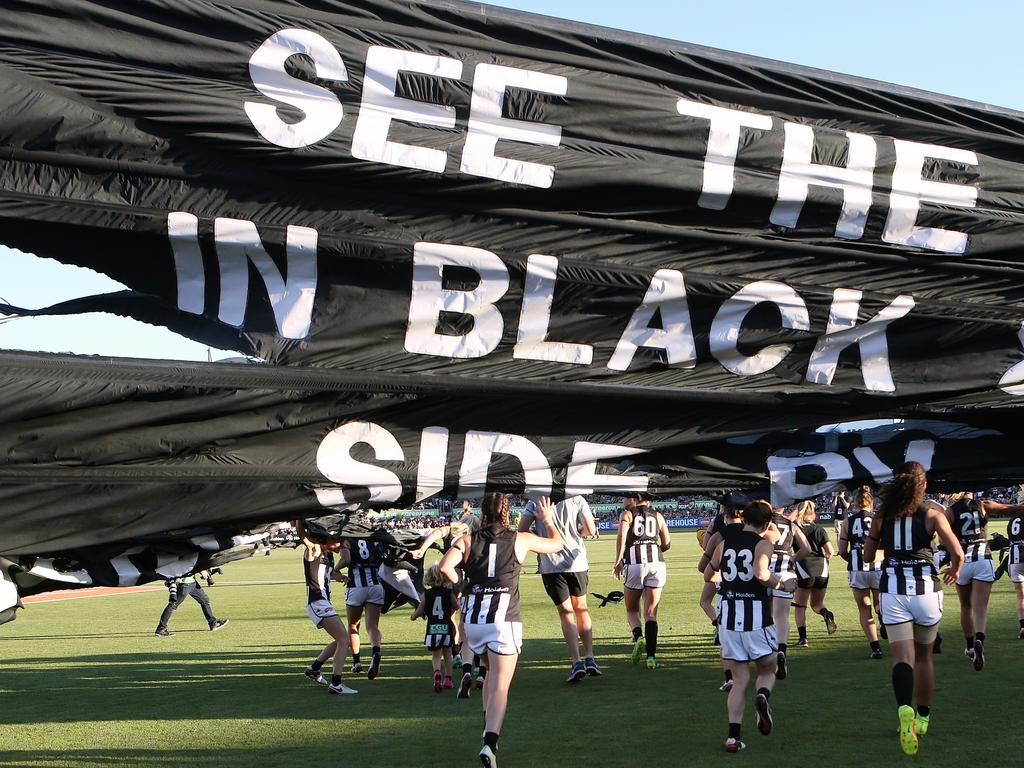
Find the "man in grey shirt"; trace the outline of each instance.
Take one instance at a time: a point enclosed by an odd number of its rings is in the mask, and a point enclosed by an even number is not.
[[[572,496],[557,504],[547,523],[555,526],[563,539],[564,547],[559,553],[539,556],[539,567],[545,590],[558,609],[563,634],[573,663],[567,682],[577,683],[587,675],[600,676],[601,672],[593,653],[592,624],[587,604],[588,574],[589,565],[584,538],[593,535],[596,529],[595,519],[587,501],[581,496]],[[533,529],[541,536],[547,536],[546,525],[535,517],[535,501],[529,501],[520,519],[518,530],[524,532]],[[579,645],[582,641],[586,661],[581,661]]]

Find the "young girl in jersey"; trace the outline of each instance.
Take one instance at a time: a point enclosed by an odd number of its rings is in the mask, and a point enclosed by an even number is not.
[[[452,587],[444,577],[438,564],[434,564],[425,572],[423,583],[425,592],[418,606],[411,616],[411,621],[426,616],[427,624],[424,642],[425,646],[431,650],[435,692],[440,694],[443,688],[452,688],[453,648],[457,644],[455,624],[456,601]]]
[[[936,534],[947,548],[951,564],[941,580],[948,584],[954,583],[959,575],[964,552],[949,525],[943,505],[925,500],[926,476],[923,466],[917,462],[906,462],[883,489],[880,513],[874,518],[864,546],[864,559],[873,561],[879,548],[885,552],[880,585],[882,616],[887,629],[893,663],[892,682],[898,706],[899,740],[905,754],[913,755],[918,752],[919,736],[927,733],[935,684],[932,647],[942,615],[941,583],[933,560],[932,541]],[[917,710],[912,706],[916,697]]]
[[[466,581],[462,610],[467,643],[474,653],[486,654],[486,661],[489,669],[483,689],[483,702],[485,718],[484,744],[478,756],[485,768],[497,768],[497,745],[507,706],[509,689],[521,649],[522,627],[518,586],[522,562],[529,552],[551,554],[561,551],[564,543],[555,525],[546,525],[547,537],[527,532],[517,532],[509,526],[509,499],[501,493],[487,493],[481,503],[481,522],[479,530],[458,539],[442,558],[440,570],[452,585],[460,581],[459,568],[464,572]],[[544,524],[553,512],[553,503],[543,496],[537,503],[536,519]]]
[[[834,634],[837,628],[834,615],[825,605],[825,596],[828,585],[828,562],[834,554],[833,546],[824,527],[816,523],[817,516],[814,501],[804,500],[796,505],[794,521],[800,528],[810,545],[810,553],[796,564],[798,580],[798,586],[794,598],[794,615],[798,632],[798,644],[803,647],[807,647],[806,620],[806,611],[809,602],[812,611],[821,615],[825,623],[828,634]]]

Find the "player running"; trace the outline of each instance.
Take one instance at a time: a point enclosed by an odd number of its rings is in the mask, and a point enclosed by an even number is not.
[[[367,679],[375,679],[380,672],[382,635],[379,626],[381,611],[386,597],[379,573],[383,557],[380,545],[368,538],[346,539],[344,546],[349,554],[348,563],[349,568],[348,587],[346,591],[346,609],[349,626],[349,636],[353,659],[352,674],[362,673],[362,665],[360,657],[360,627],[364,612],[372,649],[371,662],[367,672]]]
[[[465,573],[466,586],[462,607],[467,642],[474,653],[486,654],[489,671],[483,689],[485,722],[484,743],[479,755],[484,768],[497,768],[497,745],[506,710],[509,690],[521,649],[522,639],[519,590],[521,565],[528,552],[551,554],[559,552],[564,544],[555,526],[546,524],[547,537],[516,531],[509,528],[509,499],[502,493],[486,493],[482,501],[480,530],[458,539],[441,560],[440,569],[451,584],[460,581],[459,568]],[[547,523],[554,508],[548,497],[537,500],[536,521]]]
[[[616,544],[616,559],[612,574],[617,580],[625,573],[624,584],[627,620],[632,632],[633,649],[631,659],[636,665],[646,653],[646,667],[655,670],[658,633],[657,611],[662,590],[667,580],[667,571],[663,555],[671,546],[671,537],[664,517],[650,505],[650,498],[637,492],[624,497],[624,509],[621,514]],[[644,624],[641,630],[640,615],[641,598],[643,602]]]
[[[1009,505],[991,500],[978,501],[980,519],[986,523],[990,513],[1013,514],[1007,525],[1007,533],[1009,544],[1007,570],[1016,592],[1018,618],[1020,625],[1019,638],[1024,640],[1024,504]],[[985,621],[987,617],[987,594],[991,589],[990,583],[987,590],[983,585],[980,590],[986,596],[980,601],[976,601],[974,590],[978,588],[979,581],[971,581],[971,603],[976,616],[979,608],[983,606],[984,610],[980,624],[975,617],[975,631],[980,626],[980,631],[975,633],[974,658],[975,670],[984,667],[984,641]],[[983,533],[964,548],[968,563],[972,553],[978,550],[967,548],[975,543],[987,542],[987,532],[983,528]],[[956,529],[955,525],[961,521],[961,512],[957,511],[957,519],[953,525],[958,534],[963,534],[970,523],[965,520],[962,528]],[[957,588],[959,594],[961,582],[966,582],[964,571],[972,567],[965,562]],[[981,667],[979,667],[979,639],[981,643]],[[986,545],[985,550],[991,564],[991,556]],[[963,624],[963,603],[961,602],[962,611],[961,620]],[[984,565],[980,571],[985,572]]]
[[[773,621],[777,631],[778,647],[776,676],[779,681],[788,677],[788,640],[790,628],[789,613],[795,594],[796,580],[795,563],[808,555],[811,547],[801,529],[788,516],[773,510],[772,525],[766,530],[765,537],[774,544],[769,566],[779,581],[793,585],[793,590],[771,589]]]
[[[343,568],[347,564],[348,553],[342,547],[342,542],[336,541],[319,543],[307,537],[300,525],[299,530],[305,548],[303,564],[307,597],[307,613],[316,627],[324,630],[333,638],[304,672],[307,678],[317,683],[327,685],[330,694],[352,695],[358,692],[341,682],[348,643],[348,629],[336,612],[331,602],[330,581],[335,578],[334,552],[339,552],[338,569]],[[332,676],[329,685],[320,672],[323,664],[333,657]]]
[[[870,659],[882,659],[882,653],[879,638],[879,627],[881,626],[883,640],[885,636],[879,610],[879,587],[882,550],[877,548],[875,559],[871,561],[865,560],[863,551],[865,539],[874,517],[874,500],[869,486],[862,486],[857,492],[850,512],[839,526],[838,548],[840,557],[847,561],[848,581],[858,608],[860,624],[870,647]],[[877,625],[873,616],[873,612],[879,615]]]
[[[935,684],[932,647],[942,615],[942,588],[933,559],[932,540],[936,534],[949,551],[950,565],[942,580],[950,585],[960,576],[963,552],[949,525],[943,505],[925,500],[926,476],[924,468],[919,462],[905,462],[895,474],[894,479],[883,489],[881,511],[873,520],[864,547],[864,558],[873,562],[879,548],[885,552],[880,583],[882,615],[887,628],[893,663],[893,686],[898,706],[900,745],[906,755],[918,753],[919,737],[927,733],[930,722],[930,710]],[[912,704],[916,698],[916,714]]]
[[[427,569],[423,580],[424,594],[410,618],[412,621],[425,616],[427,623],[424,641],[424,645],[431,650],[432,658],[434,692],[441,693],[444,688],[452,688],[453,656],[453,647],[457,646],[455,615],[457,607],[452,585],[446,580],[440,570],[439,565],[435,563]]]
[[[746,691],[750,680],[749,663],[754,662],[757,670],[755,710],[758,731],[767,737],[773,729],[773,719],[769,701],[775,681],[776,654],[778,650],[768,588],[789,592],[796,588],[794,575],[781,579],[770,571],[769,564],[773,551],[773,543],[762,537],[773,521],[773,509],[767,502],[759,500],[751,503],[743,511],[743,527],[730,526],[722,530],[722,540],[716,549],[705,572],[705,580],[709,583],[716,572],[721,574],[721,617],[719,627],[722,659],[732,672],[733,684],[728,697],[729,732],[725,745],[726,752],[735,753],[745,748],[741,733]]]
[[[794,614],[798,632],[800,646],[804,647],[808,646],[806,628],[806,611],[809,604],[813,612],[822,615],[828,634],[834,634],[837,629],[834,614],[826,607],[824,602],[829,580],[828,564],[835,551],[825,528],[816,522],[817,515],[814,502],[809,500],[805,500],[798,503],[795,508],[794,521],[804,535],[810,547],[810,552],[801,560],[796,562],[797,576],[797,589],[793,600]]]

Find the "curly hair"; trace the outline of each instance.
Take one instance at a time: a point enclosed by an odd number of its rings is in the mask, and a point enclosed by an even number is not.
[[[492,492],[484,495],[481,506],[481,528],[510,528],[510,500],[504,493]]]
[[[856,508],[866,512],[871,512],[874,508],[874,497],[871,488],[865,484],[859,488],[855,497],[854,504]]]
[[[918,462],[911,461],[903,464],[894,474],[894,479],[884,486],[881,492],[881,516],[884,521],[890,521],[911,515],[923,501],[926,488],[926,473],[924,467]]]
[[[423,586],[426,588],[435,588],[447,586],[449,585],[447,580],[440,570],[439,564],[435,563],[428,568],[424,574],[423,579]]]

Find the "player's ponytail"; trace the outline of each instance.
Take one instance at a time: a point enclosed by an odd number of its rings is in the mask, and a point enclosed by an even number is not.
[[[497,529],[510,527],[510,500],[505,494],[494,492],[484,495],[481,507],[481,528]]]
[[[865,485],[859,488],[854,503],[856,508],[864,512],[872,512],[874,508],[874,498],[870,487]]]

